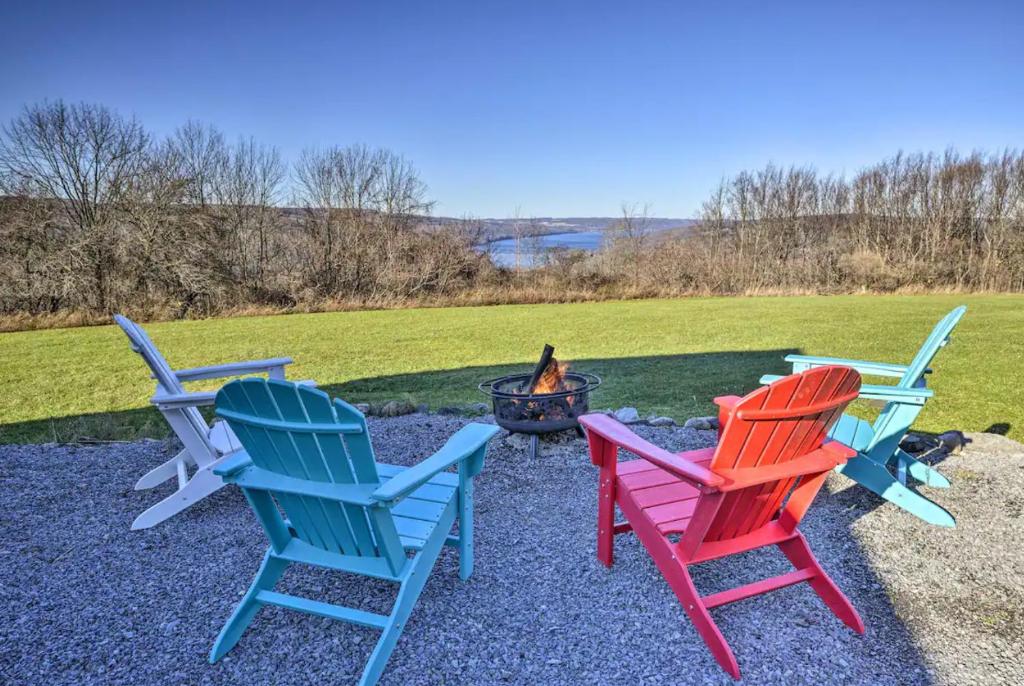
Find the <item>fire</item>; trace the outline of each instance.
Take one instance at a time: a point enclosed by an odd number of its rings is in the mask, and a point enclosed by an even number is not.
[[[553,393],[569,389],[565,382],[565,377],[570,365],[560,362],[557,359],[552,358],[550,362],[542,374],[534,390],[535,394]],[[567,400],[571,404],[574,398],[570,396]]]

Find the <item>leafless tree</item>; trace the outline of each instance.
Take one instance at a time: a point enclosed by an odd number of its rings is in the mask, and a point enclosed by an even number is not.
[[[546,263],[546,254],[544,242],[544,230],[539,220],[535,217],[531,217],[526,223],[521,240],[521,252],[527,256],[531,267],[536,267]]]
[[[188,181],[185,190],[185,201],[204,208],[215,198],[219,175],[229,166],[230,154],[222,133],[213,127],[194,121],[190,121],[178,128],[168,141],[169,152],[174,156],[167,159],[179,167],[179,174]]]
[[[257,143],[253,138],[240,140],[229,148],[211,185],[213,199],[226,231],[232,239],[234,258],[240,282],[256,289],[266,288],[266,274],[270,257],[269,235],[280,215],[276,207],[279,200],[287,169],[276,148]]]
[[[340,292],[365,294],[372,298],[390,297],[424,288],[419,269],[414,268],[417,258],[414,250],[423,248],[423,234],[417,230],[434,205],[426,198],[426,187],[410,162],[388,150],[356,146],[303,150],[295,167],[296,204],[304,210],[307,233],[312,239],[317,259],[311,274],[316,290],[335,296]]]
[[[22,179],[31,196],[58,200],[72,225],[79,229],[69,258],[76,261],[75,273],[90,274],[94,305],[101,310],[107,309],[110,259],[109,222],[130,180],[144,162],[149,139],[142,127],[135,119],[125,118],[103,106],[87,104],[69,104],[59,101],[25,107],[21,114],[4,127],[0,139],[0,167],[7,175]]]
[[[640,283],[645,254],[651,234],[650,204],[622,203],[621,208],[621,218],[613,227],[613,233],[616,243],[624,246],[634,285]]]

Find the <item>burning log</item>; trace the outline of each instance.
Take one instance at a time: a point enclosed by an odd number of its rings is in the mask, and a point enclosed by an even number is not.
[[[533,395],[536,391],[537,386],[552,360],[554,351],[553,345],[545,344],[543,351],[539,360],[527,385],[523,390],[526,395]]]

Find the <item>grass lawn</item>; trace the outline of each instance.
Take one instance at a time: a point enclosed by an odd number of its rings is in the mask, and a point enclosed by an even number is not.
[[[175,368],[284,355],[294,357],[289,378],[308,378],[353,402],[409,397],[433,407],[484,400],[475,387],[480,380],[530,368],[546,341],[556,346],[556,355],[580,370],[598,373],[605,381],[592,400],[592,408],[636,406],[642,414],[657,413],[681,419],[713,413],[712,396],[752,390],[761,374],[787,372],[781,358],[790,351],[907,363],[939,317],[962,302],[970,307],[948,348],[938,353],[930,383],[936,394],[915,425],[920,431],[977,430],[1008,424],[1010,437],[1024,438],[1024,413],[1020,390],[1024,375],[1024,296],[864,296],[713,298],[309,314],[159,323],[146,328]],[[130,351],[124,334],[112,326],[0,334],[0,442],[66,441],[84,437],[103,439],[166,435],[167,427],[147,402],[154,388],[141,359]],[[195,388],[214,388],[217,382],[204,382]]]

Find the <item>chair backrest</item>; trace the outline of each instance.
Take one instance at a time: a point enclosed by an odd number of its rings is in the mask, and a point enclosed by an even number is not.
[[[275,474],[311,482],[378,486],[380,480],[364,416],[355,408],[340,400],[331,401],[328,395],[321,390],[285,381],[250,378],[229,382],[216,395],[217,414],[229,423],[256,467]],[[386,557],[395,566],[404,561],[404,553],[390,513],[380,508],[349,504],[340,505],[333,499],[269,490],[289,519],[298,538],[308,544],[331,552],[361,557]]]
[[[140,355],[146,363],[162,390],[168,393],[179,393],[184,391],[183,386],[174,374],[172,369],[166,360],[152,342],[142,327],[122,315],[118,314],[113,318],[130,340],[132,350]]]
[[[129,339],[132,350],[142,357],[156,381],[160,390],[165,393],[184,393],[184,388],[166,360],[153,343],[142,327],[122,315],[118,314],[113,318]],[[181,412],[199,439],[208,447],[211,452],[215,452],[208,439],[209,428],[198,409],[191,407],[173,411]],[[181,437],[186,446],[193,442]]]
[[[752,392],[739,401],[731,412],[710,465],[712,470],[766,467],[795,459],[820,448],[833,424],[838,420],[847,404],[857,397],[860,386],[860,375],[850,367],[824,366],[785,377]],[[727,540],[755,531],[776,517],[797,480],[789,478],[731,491],[725,495],[704,537],[705,541]]]
[[[967,310],[966,306],[959,306],[947,314],[943,319],[938,322],[913,359],[897,385],[902,388],[913,388],[922,383],[926,371],[940,348],[944,347],[950,340],[951,333]]]

